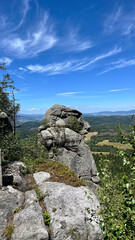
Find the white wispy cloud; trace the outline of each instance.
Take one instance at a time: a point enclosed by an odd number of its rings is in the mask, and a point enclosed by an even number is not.
[[[121,47],[117,48],[119,47],[115,47],[115,48],[108,52],[100,55],[94,58],[90,61],[84,65],[83,64],[83,68],[85,68],[98,61],[109,57],[117,54],[121,52],[122,50],[122,48]],[[78,70],[81,70],[82,68],[82,66],[78,67]]]
[[[21,8],[22,14],[22,18],[18,26],[18,28],[22,25],[26,17],[27,13],[30,8],[29,2],[32,0],[23,0],[23,8]]]
[[[119,69],[132,66],[135,66],[135,59],[126,60],[122,59],[118,61],[111,63],[115,66],[111,67],[109,67],[109,68],[103,71],[98,74],[99,75],[103,74],[116,69]]]
[[[64,48],[66,52],[71,52],[69,51],[75,52],[79,52],[84,51],[92,47],[93,47],[94,44],[88,38],[86,39],[79,36],[79,30],[75,30],[75,29],[73,30],[68,32],[68,35],[66,36],[61,39],[60,40],[60,46]]]
[[[81,94],[85,92],[81,91],[79,92],[71,92],[59,93],[56,95],[61,96],[72,96],[77,94]]]
[[[134,15],[135,10],[135,6],[133,6],[132,11],[130,11],[126,12],[122,6],[120,6],[116,9],[114,9],[114,10],[107,18],[104,23],[104,32],[107,34],[111,34],[117,31],[119,33],[117,34],[126,35],[124,36],[134,34],[135,30],[135,13]]]
[[[7,17],[2,16],[2,24],[4,28],[1,28],[1,35],[0,48],[6,52],[8,54],[15,57],[20,58],[32,57],[38,55],[38,54],[47,50],[55,46],[55,45],[58,40],[55,33],[54,29],[54,25],[52,22],[48,13],[44,11],[40,12],[38,18],[35,23],[31,22],[31,25],[29,21],[28,25],[26,21],[24,26],[24,21],[26,17],[27,13],[30,8],[30,0],[26,0],[22,1],[23,5],[22,12],[22,18],[18,25],[15,24],[10,21],[10,25],[8,19],[7,21]],[[23,29],[25,25],[25,32],[23,31],[19,31],[23,26]]]
[[[26,109],[26,111],[32,112],[41,110],[38,108],[29,108],[31,109]]]
[[[107,91],[109,92],[113,92],[126,91],[131,89],[129,88],[126,88],[122,89],[114,89]]]
[[[93,64],[94,63],[106,58],[110,57],[119,53],[123,50],[120,48],[115,47],[110,51],[106,53],[102,54],[98,56],[97,56],[91,60],[87,59],[73,60],[65,61],[65,62],[49,64],[45,65],[38,65],[40,64],[33,65],[29,65],[24,68],[19,67],[21,68],[18,69],[25,71],[25,70],[29,70],[30,72],[45,73],[49,75],[64,74],[71,72],[85,70],[89,70],[89,66]]]
[[[59,63],[48,64],[43,66],[44,65],[38,65],[40,64],[34,65],[29,65],[25,68],[31,72],[46,73],[50,75],[62,74],[70,72],[76,71],[79,66],[84,64],[87,61],[83,60],[72,60],[70,61]]]
[[[100,98],[104,96],[98,95],[93,95],[89,94],[91,95],[87,95],[83,94],[86,92],[82,91],[78,91],[80,92],[69,92],[61,93],[57,93],[58,96],[65,97],[71,97],[77,99],[94,99],[92,98],[96,99],[94,98]]]
[[[4,58],[0,58],[0,63],[5,63],[7,67],[8,66],[12,63],[13,60],[7,57],[2,57]]]
[[[0,30],[1,35],[0,48],[10,55],[16,58],[21,58],[34,57],[40,53],[50,49],[55,46],[59,49],[65,52],[70,52],[68,51],[76,52],[80,52],[88,49],[92,47],[93,45],[89,38],[82,38],[79,34],[79,30],[73,30],[67,31],[67,34],[60,37],[56,35],[55,26],[55,21],[52,20],[48,12],[40,8],[37,1],[27,0],[20,1],[20,5],[16,4],[17,10],[15,14],[19,13],[19,16],[14,15],[14,18],[10,18],[10,13],[9,16],[3,15],[0,16],[0,23],[1,21]],[[34,9],[32,9],[32,4],[35,3],[36,5],[35,9],[38,8],[37,14],[34,22],[34,17],[30,23],[28,16],[29,12]],[[20,19],[17,24],[15,19]],[[24,30],[25,27],[25,32]]]
[[[22,68],[24,67],[19,67],[19,70],[26,72],[28,70],[24,68]]]

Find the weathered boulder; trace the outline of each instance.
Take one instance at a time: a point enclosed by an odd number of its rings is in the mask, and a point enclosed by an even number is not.
[[[13,131],[13,129],[8,117],[6,113],[4,112],[0,112],[0,133],[5,134]]]
[[[63,105],[57,105],[57,104],[55,105],[49,109],[48,110],[45,115],[45,120],[47,128],[48,127],[54,126],[65,127],[69,127],[69,117],[75,117],[78,122],[79,124],[80,122],[81,128],[80,133],[83,134],[87,134],[90,129],[90,125],[81,118],[82,113],[75,109],[72,109]],[[42,130],[43,130],[44,126],[40,127],[39,126],[39,131]]]
[[[26,169],[26,167],[23,162],[16,161],[14,162],[13,162],[3,166],[3,171],[2,169],[3,174],[3,178],[8,180],[8,179],[11,175],[13,178],[13,180],[18,189],[22,191],[25,190],[26,184],[26,182],[22,173],[20,172],[25,169]],[[5,185],[7,185],[6,182]],[[10,183],[11,185],[13,184],[11,183]]]
[[[49,153],[49,157],[55,160],[59,161],[63,163],[69,167],[77,173],[79,177],[83,177],[85,180],[92,181],[95,183],[99,183],[99,178],[97,175],[97,169],[93,157],[89,148],[85,143],[83,139],[82,134],[87,133],[88,127],[89,129],[89,124],[80,118],[81,114],[80,112],[74,109],[71,109],[64,106],[59,105],[55,105],[49,109],[45,115],[45,119],[48,125],[52,126],[46,128],[48,129],[40,128],[39,133],[39,138],[41,143],[48,149]],[[67,120],[71,116],[76,117],[78,121],[82,124],[83,128],[78,134],[77,132],[72,130],[68,127]]]
[[[14,209],[20,208],[22,205],[24,201],[24,194],[19,191],[15,189],[10,186],[6,187],[3,187],[0,191],[0,240],[4,240],[5,238],[3,234],[3,232],[8,223],[9,218],[11,215]]]
[[[82,115],[82,113],[75,109],[72,109],[63,105],[56,105],[58,104],[55,105],[49,109],[48,110],[45,115],[45,119],[47,120],[50,125],[50,126],[55,124],[57,120],[62,119],[65,121],[65,119],[66,119],[70,116],[74,116],[78,118]]]
[[[99,225],[99,217],[98,213],[99,209],[99,203],[97,198],[94,194],[89,188],[85,187],[78,187],[78,188],[67,185],[63,183],[49,182],[44,182],[39,185],[39,189],[41,190],[43,194],[47,194],[44,200],[44,205],[49,213],[51,218],[50,226],[51,232],[51,240],[72,240],[76,239],[83,240],[102,240],[102,232]]]
[[[32,191],[27,191],[25,194],[25,208],[20,211],[15,215],[13,220],[14,232],[11,239],[14,240],[48,240],[49,238],[48,233],[45,227],[42,211],[42,210],[39,204],[36,194],[34,190],[30,190]]]

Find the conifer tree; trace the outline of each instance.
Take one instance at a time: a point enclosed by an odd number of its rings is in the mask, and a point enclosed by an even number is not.
[[[20,104],[16,104],[16,101],[14,92],[17,91],[17,90],[14,85],[14,81],[13,80],[8,73],[6,73],[2,75],[2,79],[0,79],[0,111],[2,111],[6,113],[10,119],[11,122],[13,126],[14,132],[15,135],[16,125],[16,115],[20,108]],[[5,63],[1,64],[0,65],[0,71],[7,71],[7,68],[5,67]]]

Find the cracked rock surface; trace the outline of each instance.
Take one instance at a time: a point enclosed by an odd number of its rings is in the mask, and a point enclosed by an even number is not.
[[[43,217],[42,210],[37,199],[37,198],[36,194],[34,190],[30,190],[32,191],[27,191],[25,194],[25,208],[23,209],[14,216],[13,224],[14,228],[14,232],[12,235],[12,240],[47,240],[49,239],[47,230],[46,230]]]
[[[44,200],[44,204],[51,217],[50,227],[51,231],[51,240],[72,240],[76,239],[83,240],[102,240],[102,232],[99,225],[99,217],[97,213],[99,210],[99,204],[98,200],[96,196],[89,188],[85,187],[74,187],[67,185],[63,183],[51,182],[44,182],[39,185],[39,189],[44,193],[42,194],[48,193]]]
[[[0,240],[4,240],[5,238],[3,234],[3,231],[6,226],[7,226],[9,217],[10,217],[14,209],[21,207],[24,201],[24,194],[21,192],[15,189],[10,186],[9,186],[5,188],[2,188],[2,190],[0,190]]]

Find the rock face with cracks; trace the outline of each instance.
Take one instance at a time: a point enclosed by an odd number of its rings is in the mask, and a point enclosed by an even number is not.
[[[84,133],[87,133],[90,128],[89,124],[80,118],[82,114],[78,111],[74,109],[71,109],[65,106],[55,105],[47,111],[45,115],[45,120],[46,126],[41,126],[39,129],[39,138],[41,143],[48,149],[49,153],[49,157],[55,160],[62,162],[76,172],[79,177],[83,177],[85,180],[92,181],[95,183],[99,183],[99,179],[97,175],[97,170],[94,159],[88,146],[84,143],[83,137]],[[76,125],[78,122],[82,127],[79,133],[74,130],[70,129],[70,126],[68,121],[69,117],[74,117]]]
[[[41,205],[34,189],[23,193],[17,190],[10,186],[4,187],[0,190],[0,240],[69,240],[102,240],[102,231],[100,227],[99,222],[100,218],[98,213],[100,208],[98,200],[96,196],[90,188],[91,187],[74,187],[67,185],[63,183],[53,182],[45,182],[49,180],[49,173],[41,171],[34,174],[35,180],[38,186],[38,190],[44,197]],[[8,226],[12,226],[13,230],[10,238],[4,235],[4,229]],[[50,219],[49,227],[46,227],[43,216],[43,211],[46,211]]]
[[[15,189],[10,186],[6,187],[5,187],[0,190],[0,240],[4,240],[6,239],[3,234],[3,231],[7,225],[10,217],[14,209],[20,208],[22,205],[24,201],[24,194],[21,192]]]
[[[99,225],[99,218],[98,214],[99,210],[99,203],[97,198],[94,194],[89,188],[85,187],[78,187],[78,188],[67,185],[63,183],[49,182],[44,182],[39,185],[39,188],[46,196],[44,200],[44,204],[48,211],[50,215],[51,221],[50,223],[51,237],[52,240],[72,240],[76,239],[81,240],[102,240],[102,232]]]
[[[43,217],[42,210],[37,199],[37,198],[36,194],[34,190],[30,190],[32,191],[27,191],[25,194],[25,208],[23,209],[14,216],[13,224],[14,228],[14,232],[12,235],[12,240],[47,240],[49,239],[47,230],[46,230]]]

